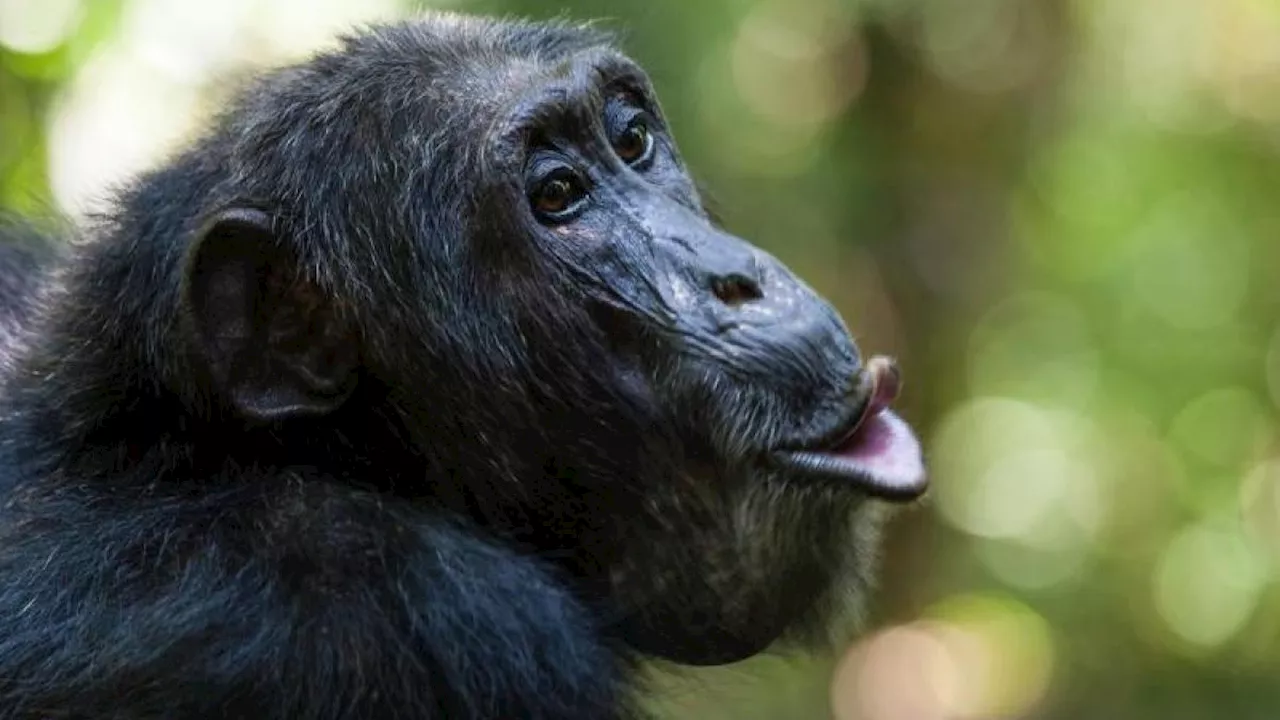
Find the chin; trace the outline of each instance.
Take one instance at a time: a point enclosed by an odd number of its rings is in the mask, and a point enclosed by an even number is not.
[[[877,587],[881,557],[883,528],[896,511],[895,506],[875,501],[862,502],[850,513],[845,533],[831,542],[840,546],[842,559],[832,571],[824,591],[814,598],[809,610],[798,617],[782,634],[770,650],[791,654],[797,652],[821,654],[841,653],[865,631],[869,622],[870,600]]]

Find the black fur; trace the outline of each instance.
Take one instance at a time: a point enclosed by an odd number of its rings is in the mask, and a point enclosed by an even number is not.
[[[339,50],[261,78],[185,154],[128,186],[53,277],[4,378],[0,441],[0,718],[619,718],[636,716],[631,666],[641,652],[693,663],[730,662],[788,638],[811,638],[866,591],[879,507],[855,492],[791,481],[759,464],[760,453],[788,439],[812,438],[847,411],[858,354],[836,314],[774,260],[709,223],[642,74],[590,28],[437,17],[350,37]],[[591,172],[591,204],[571,223],[537,223],[526,198],[541,146]],[[658,155],[630,170],[609,153],[607,125],[642,111],[651,116]],[[0,305],[34,293],[0,288]]]
[[[0,343],[7,347],[11,340],[10,333],[22,325],[38,303],[38,290],[48,273],[56,264],[60,256],[60,248],[48,240],[41,231],[16,219],[0,216]]]

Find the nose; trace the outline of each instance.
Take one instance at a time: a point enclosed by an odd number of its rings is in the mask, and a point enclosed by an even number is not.
[[[701,243],[699,263],[703,268],[704,286],[724,306],[735,308],[765,298],[762,283],[763,272],[756,250],[745,242],[734,237],[717,233],[712,241]]]
[[[742,273],[732,273],[712,276],[710,283],[712,292],[721,303],[732,308],[763,298],[759,281]]]
[[[782,335],[810,338],[838,337],[847,340],[848,334],[834,309],[827,302],[776,258],[740,239],[724,233],[717,233],[712,240],[701,244],[695,278],[702,288],[702,295],[719,328],[755,328]]]

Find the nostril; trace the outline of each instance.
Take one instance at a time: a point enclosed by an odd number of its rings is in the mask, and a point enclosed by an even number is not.
[[[737,306],[758,299],[762,296],[759,286],[756,282],[742,275],[734,274],[715,278],[712,282],[712,291],[720,301],[729,306]]]

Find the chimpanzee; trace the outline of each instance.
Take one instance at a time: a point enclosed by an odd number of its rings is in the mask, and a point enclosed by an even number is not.
[[[334,50],[255,80],[186,151],[127,186],[51,274],[3,378],[0,427],[0,718],[638,718],[635,667],[646,656],[692,665],[734,662],[777,644],[821,642],[840,636],[867,590],[884,509],[925,491],[920,445],[888,406],[899,384],[892,361],[862,358],[836,312],[774,258],[718,228],[705,213],[644,73],[592,27],[438,16],[363,31]]]
[[[23,328],[39,301],[39,289],[47,272],[56,266],[61,247],[52,242],[34,227],[13,217],[0,215],[0,369],[4,366],[14,348],[18,345]]]

